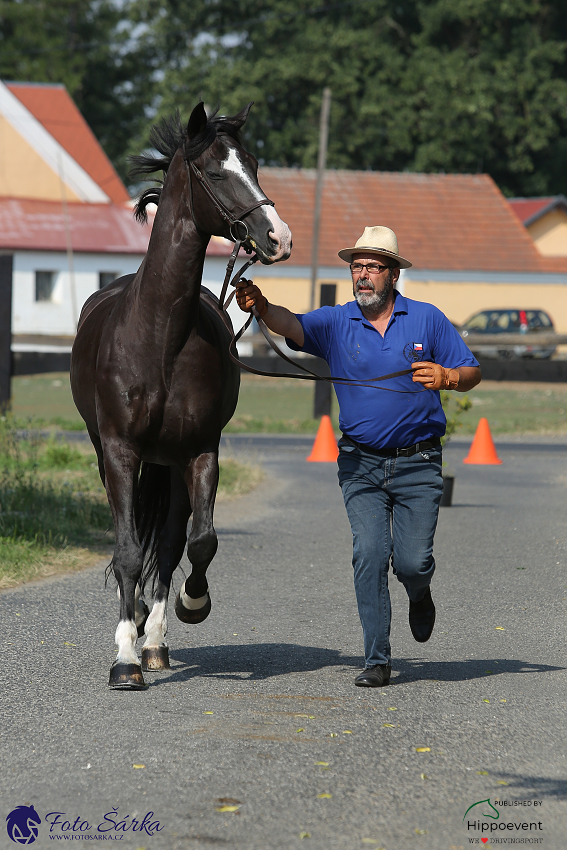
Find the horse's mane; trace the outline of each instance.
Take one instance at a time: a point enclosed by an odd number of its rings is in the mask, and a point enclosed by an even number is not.
[[[179,148],[183,147],[186,161],[195,160],[209,147],[220,133],[228,135],[240,143],[240,137],[238,128],[230,117],[216,117],[217,108],[208,119],[205,129],[190,140],[181,121],[178,109],[173,116],[161,119],[159,123],[153,126],[149,138],[150,145],[162,156],[144,154],[128,157],[131,164],[130,175],[150,175],[161,170],[165,176],[175,154]],[[147,223],[147,207],[150,202],[158,205],[164,180],[158,180],[159,185],[150,187],[142,192],[138,197],[134,209],[134,216],[139,223]]]

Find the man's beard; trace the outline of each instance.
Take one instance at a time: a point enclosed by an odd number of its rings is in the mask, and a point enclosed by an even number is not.
[[[354,296],[356,301],[360,307],[370,313],[378,313],[387,301],[389,296],[393,289],[393,270],[390,270],[384,283],[381,289],[377,290],[371,282],[367,280],[364,281],[364,285],[373,287],[372,291],[366,290],[360,292],[358,288],[359,280],[354,287]]]

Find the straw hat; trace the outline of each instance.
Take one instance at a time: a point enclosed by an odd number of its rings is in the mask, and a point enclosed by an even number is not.
[[[398,255],[398,243],[396,235],[390,228],[383,226],[373,226],[371,227],[366,227],[362,235],[357,241],[355,246],[350,248],[345,248],[338,252],[338,256],[348,263],[352,262],[352,255],[358,252],[362,252],[379,255],[395,260],[397,265],[403,269],[410,268],[412,263]]]

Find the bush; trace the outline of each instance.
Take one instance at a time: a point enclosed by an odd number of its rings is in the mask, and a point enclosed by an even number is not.
[[[447,420],[446,431],[445,435],[440,439],[443,446],[447,443],[452,435],[462,424],[459,418],[461,415],[472,407],[472,403],[467,396],[459,396],[453,392],[441,391],[441,401]]]

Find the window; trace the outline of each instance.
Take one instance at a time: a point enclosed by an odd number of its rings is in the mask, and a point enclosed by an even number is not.
[[[102,271],[104,272],[99,272],[99,289],[103,288],[112,282],[118,277],[118,273],[114,272]]]
[[[44,301],[52,301],[55,282],[55,273],[52,271],[35,271],[35,299],[37,302]]]

